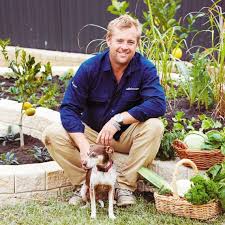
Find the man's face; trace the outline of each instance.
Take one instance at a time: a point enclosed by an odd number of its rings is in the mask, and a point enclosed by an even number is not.
[[[138,43],[137,39],[138,33],[137,29],[134,27],[123,29],[122,30],[115,27],[111,36],[107,38],[107,44],[109,48],[110,52],[110,59],[112,64],[117,65],[125,66],[128,65],[135,53]]]

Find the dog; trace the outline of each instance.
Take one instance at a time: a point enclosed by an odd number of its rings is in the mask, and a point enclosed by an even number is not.
[[[108,215],[110,219],[115,219],[114,211],[113,210],[114,196],[116,179],[117,175],[115,167],[112,160],[112,155],[114,151],[112,147],[108,146],[98,145],[92,145],[88,154],[88,159],[84,162],[84,166],[88,169],[86,174],[86,178],[85,182],[82,186],[81,191],[81,195],[84,202],[86,202],[86,206],[90,201],[91,205],[91,218],[94,219],[96,218],[96,201],[99,201],[103,207],[104,205],[102,201],[108,199],[109,203],[108,208]]]

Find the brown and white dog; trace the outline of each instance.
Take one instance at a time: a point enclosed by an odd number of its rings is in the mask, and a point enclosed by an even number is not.
[[[86,176],[86,180],[81,189],[81,195],[83,200],[88,204],[89,200],[91,203],[91,218],[96,219],[96,201],[100,201],[107,200],[109,201],[108,211],[108,215],[110,219],[115,219],[114,212],[113,213],[114,193],[115,189],[116,177],[117,176],[115,167],[112,160],[112,155],[114,151],[112,147],[108,146],[98,145],[93,145],[90,147],[90,151],[88,155],[88,158],[84,164],[84,165],[88,170]]]

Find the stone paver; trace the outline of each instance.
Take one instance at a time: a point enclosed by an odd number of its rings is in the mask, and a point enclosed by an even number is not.
[[[32,166],[29,164],[25,164],[27,165],[17,165],[14,173],[15,177],[15,193],[20,193],[34,191],[39,191],[44,190],[46,189],[45,178],[46,175],[45,170],[43,170],[40,166],[36,164],[32,164]]]
[[[42,168],[45,170],[46,174],[46,190],[50,190],[55,188],[71,186],[72,185],[68,178],[69,177],[66,177],[62,168],[54,161],[52,162],[42,163]]]
[[[15,191],[15,178],[14,174],[15,170],[15,167],[10,165],[0,165],[0,193],[7,194],[14,193]]]

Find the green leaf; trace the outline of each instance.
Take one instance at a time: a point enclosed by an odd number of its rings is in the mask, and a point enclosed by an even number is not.
[[[223,141],[223,137],[221,133],[219,131],[215,130],[210,130],[212,131],[208,131],[206,134],[208,138],[209,141],[212,142],[217,142],[221,143]]]
[[[223,143],[221,147],[221,149],[220,149],[222,154],[225,155],[225,143]]]
[[[175,116],[175,117],[171,119],[175,122],[179,122],[186,121],[185,117],[184,119],[185,113],[182,111],[178,111]]]
[[[172,18],[173,19],[171,19],[167,22],[169,26],[173,26],[176,22],[176,20]]]
[[[177,131],[181,131],[184,130],[184,126],[180,123],[174,123],[174,125],[173,130]]]
[[[225,209],[225,186],[223,186],[220,190],[219,188],[219,192],[218,196],[223,209],[224,211]]]
[[[204,130],[206,130],[212,128],[214,123],[213,122],[213,121],[208,119],[204,119],[202,122],[201,128]]]
[[[224,183],[225,185],[224,180],[225,182],[225,161],[219,164],[217,164],[209,168],[206,172],[209,178],[214,180],[215,181],[220,183]]]
[[[108,11],[113,14],[116,15],[121,15],[125,14],[128,7],[129,7],[129,3],[125,1],[120,2],[116,0],[112,0],[112,5],[111,5],[107,7],[107,11]]]
[[[206,173],[210,179],[214,180],[215,178],[219,173],[222,167],[222,165],[218,164],[215,165],[209,168],[206,172]]]
[[[198,115],[198,116],[201,121],[205,120],[207,116],[204,114],[200,114],[202,115]]]
[[[171,188],[168,182],[163,179],[165,178],[163,178],[159,175],[150,169],[143,167],[139,169],[138,172],[141,175],[156,187],[159,189],[163,188],[163,187],[167,189],[171,190]]]
[[[219,149],[220,148],[220,144],[214,144],[208,143],[204,143],[202,146],[202,150],[212,150]]]

